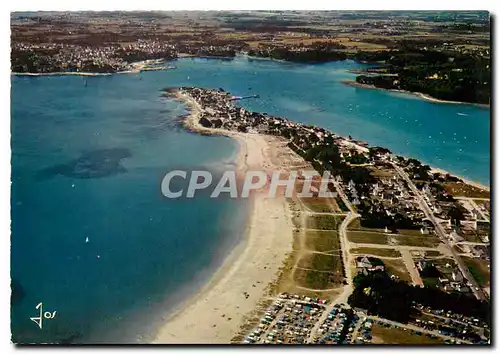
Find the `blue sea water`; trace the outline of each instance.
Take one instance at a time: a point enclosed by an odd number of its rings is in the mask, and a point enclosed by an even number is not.
[[[314,65],[301,65],[240,57],[232,61],[197,59],[184,59],[174,62],[178,69],[102,77],[12,77],[12,238],[11,276],[21,285],[24,295],[12,308],[13,340],[24,342],[52,342],[66,339],[76,342],[143,342],[152,339],[157,326],[171,309],[200,287],[242,237],[247,206],[244,202],[200,197],[193,200],[167,200],[161,196],[160,180],[171,169],[222,166],[233,158],[237,144],[228,138],[192,134],[178,127],[176,117],[187,112],[182,104],[161,97],[161,88],[173,86],[221,87],[237,95],[259,94],[261,98],[240,101],[247,108],[327,128],[336,133],[390,148],[393,152],[414,158],[473,180],[488,184],[490,171],[490,109],[466,105],[430,103],[411,95],[345,86],[341,81],[355,77],[346,70],[364,67],[351,61]],[[58,311],[55,320],[45,320],[41,330],[29,318],[38,315],[35,306],[43,301],[44,311]]]

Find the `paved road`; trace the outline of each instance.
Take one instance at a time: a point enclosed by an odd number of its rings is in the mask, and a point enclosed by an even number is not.
[[[342,187],[341,187],[339,182],[337,181],[335,177],[332,177],[330,180],[334,185],[339,195],[344,203],[347,207],[351,213],[356,214],[356,211],[348,199],[344,192]]]
[[[421,208],[424,212],[427,218],[434,224],[437,235],[447,247],[463,275],[468,281],[475,296],[480,300],[486,300],[486,297],[475,280],[470,273],[468,269],[457,254],[453,249],[447,240],[446,233],[440,223],[436,219],[432,211],[406,172],[396,164],[392,163],[393,166],[400,176],[407,182],[409,187],[415,195]]]
[[[423,282],[416,268],[410,253],[408,250],[400,250],[400,252],[402,256],[403,262],[404,262],[412,280],[413,284],[419,286],[423,287]]]

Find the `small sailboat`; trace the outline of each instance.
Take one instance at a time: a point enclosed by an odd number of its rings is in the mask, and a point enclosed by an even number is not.
[[[85,243],[89,243],[89,238],[87,237],[86,236]]]

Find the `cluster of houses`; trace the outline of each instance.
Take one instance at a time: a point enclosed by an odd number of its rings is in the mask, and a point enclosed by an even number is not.
[[[117,44],[83,45],[59,43],[36,43],[14,42],[12,46],[11,60],[12,60],[12,72],[46,73],[53,72],[100,72],[111,73],[130,70],[130,64],[134,62],[156,59],[169,60],[177,58],[183,54],[205,57],[232,57],[236,56],[236,51],[232,45],[206,45],[183,43],[172,43],[150,39],[139,39],[125,44]]]
[[[214,90],[188,87],[184,87],[179,90],[196,100],[201,108],[199,123],[205,127],[218,128],[242,132],[278,135],[288,140],[288,145],[301,156],[307,156],[310,151],[318,147],[327,150],[330,145],[340,154],[340,159],[346,159],[353,156],[362,156],[364,163],[357,165],[388,166],[390,161],[415,174],[429,173],[427,169],[416,160],[393,157],[388,150],[381,148],[369,148],[361,142],[338,136],[322,128],[291,122],[285,119],[262,113],[251,112],[234,104],[240,97],[235,97],[222,89]],[[369,186],[365,183],[356,183],[350,179],[343,181],[340,176],[336,176],[351,202],[363,216],[378,220],[397,220],[399,228],[420,228],[421,234],[429,234],[434,232],[434,224],[428,220],[406,182],[395,174],[389,177],[385,176],[369,179]],[[421,194],[436,216],[444,215],[456,201],[448,201],[437,198],[429,183],[424,183],[421,187]],[[469,292],[470,288],[465,285],[459,270],[449,271],[450,278],[443,279],[443,289],[447,291]],[[459,226],[461,235],[469,230],[475,232],[483,221],[472,218],[461,220]],[[369,265],[371,259],[364,259],[366,264],[358,267],[361,272],[368,272],[378,267]],[[456,231],[457,226],[453,225],[454,230],[448,229],[450,237],[455,237],[455,243],[460,240]],[[451,220],[441,219],[445,223],[451,226]]]
[[[435,181],[435,175],[428,172],[426,178],[430,181],[417,183],[417,188],[419,188],[422,196],[430,208],[437,217],[443,220],[443,225],[450,234],[450,241],[460,242],[465,239],[460,237],[460,233],[474,232],[480,230],[485,230],[486,237],[489,230],[489,212],[488,203],[483,203],[477,204],[473,201],[462,199],[457,200],[445,192],[442,187],[440,189],[436,188],[436,184],[432,185],[430,184]],[[451,219],[448,215],[449,210],[453,208],[459,208],[463,214],[463,219],[459,220],[459,225],[454,226]],[[411,163],[404,165],[404,170],[415,180],[419,180],[418,176],[412,175],[411,170],[414,166]],[[480,240],[486,243],[490,240]],[[438,174],[442,178],[442,174]]]
[[[376,258],[365,256],[361,257],[356,258],[356,267],[359,273],[366,275],[370,272],[377,271],[384,271],[385,269],[383,262]]]
[[[416,224],[422,224],[425,217],[424,213],[420,208],[417,202],[413,197],[411,193],[400,178],[394,176],[390,178],[378,178],[376,183],[372,185],[371,200],[374,204],[373,211],[384,211],[389,216],[395,215],[397,213],[404,214]]]
[[[480,200],[476,201],[468,198],[460,198],[456,199],[446,193],[443,187],[437,187],[440,185],[434,182],[439,179],[446,179],[451,178],[447,175],[440,174],[431,174],[429,170],[427,177],[429,181],[416,183],[423,198],[434,214],[446,233],[447,238],[450,243],[459,246],[459,251],[472,257],[483,259],[489,263],[490,257],[489,247],[491,230],[489,204],[489,200]],[[444,288],[464,292],[468,291],[467,287],[451,285]],[[403,164],[406,172],[410,172],[414,166],[406,160]],[[459,210],[459,212],[452,213],[453,210]]]
[[[429,330],[436,331],[439,333],[447,336],[456,338],[456,342],[460,342],[460,340],[466,340],[476,344],[486,344],[489,340],[489,334],[485,329],[489,328],[488,324],[480,319],[442,310],[427,308],[419,304],[417,304],[413,307],[420,312],[420,316],[414,318],[410,321],[414,325]]]
[[[466,280],[461,272],[452,260],[444,264],[444,266],[439,265],[435,265],[431,260],[427,260],[423,258],[418,260],[415,264],[417,271],[425,278],[426,274],[425,272],[426,268],[431,267],[436,269],[439,275],[437,277],[438,283],[437,285],[445,292],[469,293],[472,291],[468,285]]]
[[[329,132],[322,128],[292,122],[280,117],[269,115],[266,113],[250,112],[244,108],[236,106],[234,102],[242,98],[233,96],[222,89],[216,90],[205,89],[189,87],[181,87],[180,91],[187,94],[191,97],[196,100],[201,107],[200,124],[206,127],[221,128],[229,130],[252,133],[262,133],[266,134],[279,135],[289,139],[295,146],[299,150],[305,151],[312,146],[318,145],[322,142],[333,145],[339,143],[343,138]]]
[[[362,156],[366,161],[368,165],[376,166],[390,161],[398,163],[398,159],[393,159],[388,150],[383,149],[378,153],[373,154],[364,142],[356,141],[350,137],[346,138],[334,134],[322,128],[291,122],[283,118],[269,115],[265,113],[251,112],[235,105],[235,101],[242,98],[235,97],[221,89],[215,90],[187,87],[179,89],[195,99],[201,107],[200,124],[206,127],[219,128],[242,132],[278,135],[288,139],[290,147],[299,154],[306,156],[310,150],[317,147],[326,148],[335,146],[339,154],[341,160],[345,161],[353,156]],[[343,183],[342,179],[337,176],[353,205],[357,206],[369,199],[367,212],[377,215],[384,214],[389,217],[399,214],[403,215],[414,224],[422,225],[424,233],[429,233],[433,228],[432,223],[425,223],[424,213],[402,179],[396,176],[389,178],[379,178],[369,187],[369,193],[366,192],[367,188],[360,190],[360,186],[348,179]],[[446,206],[446,202],[437,200],[428,184],[424,184],[422,191],[425,200],[436,214],[441,213]],[[415,166],[404,159],[401,165],[408,170]],[[469,221],[463,221],[464,226]]]
[[[86,46],[70,44],[46,43],[41,44],[23,43],[13,43],[11,56],[12,62],[12,72],[46,73],[51,72],[105,72],[109,73],[130,70],[130,63],[150,59],[172,59],[177,57],[177,52],[175,46],[162,42],[150,40],[138,40],[124,46],[118,45]]]

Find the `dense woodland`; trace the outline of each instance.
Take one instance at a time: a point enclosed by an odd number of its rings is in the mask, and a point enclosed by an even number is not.
[[[366,274],[358,274],[354,279],[355,288],[353,294],[349,297],[348,302],[352,307],[366,309],[370,315],[375,315],[392,320],[404,323],[408,323],[414,311],[411,306],[414,304],[420,304],[424,306],[428,306],[433,309],[439,309],[480,319],[488,323],[490,322],[490,312],[489,305],[486,301],[481,301],[469,295],[454,293],[447,293],[434,288],[426,287],[422,288],[409,285],[405,282],[391,279],[385,272],[379,271]]]
[[[249,56],[258,57],[264,57],[279,60],[283,60],[302,63],[316,63],[343,60],[348,59],[348,55],[344,52],[336,50],[343,46],[337,44],[324,44],[322,45],[305,48],[300,48],[300,50],[283,47],[279,47],[254,50],[250,50],[248,53]]]
[[[409,47],[396,51],[373,53],[359,53],[355,58],[367,62],[384,62],[383,68],[386,74],[378,75],[361,75],[356,78],[356,82],[363,84],[373,85],[380,88],[389,89],[397,89],[423,93],[442,100],[489,104],[491,92],[491,74],[489,58],[473,55],[464,55],[456,52],[436,51]]]

